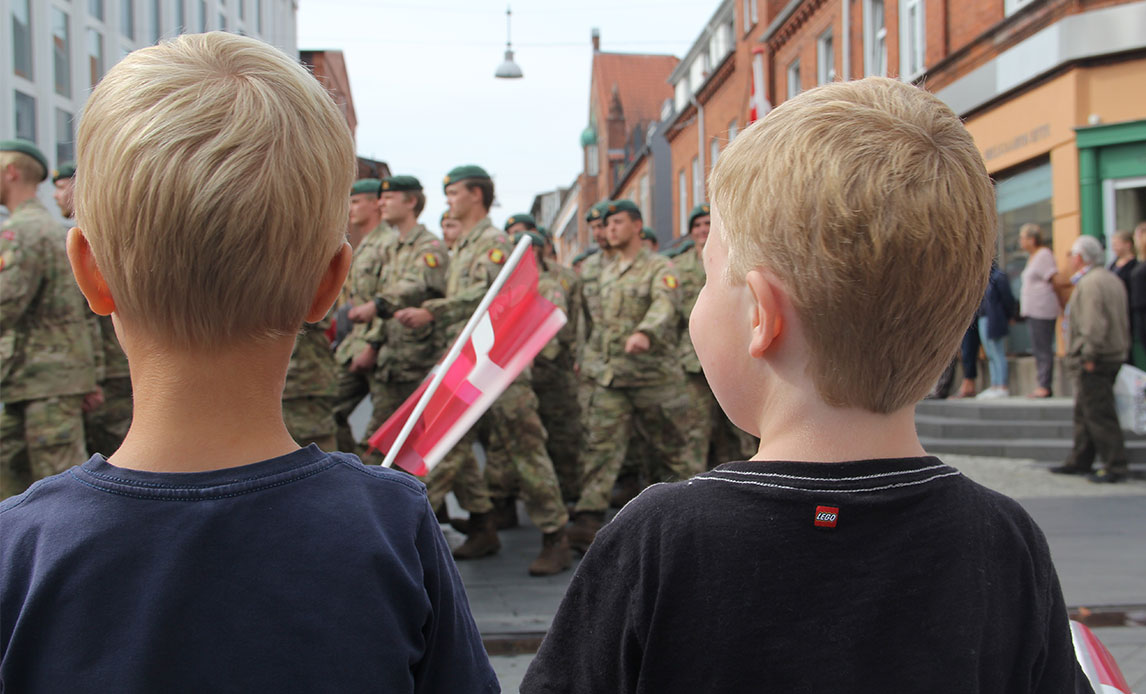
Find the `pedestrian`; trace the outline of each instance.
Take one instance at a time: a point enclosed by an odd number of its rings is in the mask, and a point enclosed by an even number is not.
[[[1091,691],[1074,653],[1065,605],[1044,535],[1019,504],[977,484],[923,451],[915,431],[914,406],[930,390],[982,298],[995,241],[996,215],[993,188],[978,148],[954,112],[926,91],[896,79],[872,78],[826,85],[789,99],[741,133],[721,154],[711,177],[713,225],[704,256],[708,279],[690,319],[694,345],[713,390],[733,421],[760,435],[761,448],[751,461],[728,463],[688,481],[649,487],[602,529],[580,565],[521,687],[521,692],[868,692],[991,693]]]
[[[71,278],[64,247],[65,231],[37,198],[37,188],[48,176],[48,162],[40,150],[29,140],[0,140],[0,204],[8,209],[10,216],[0,227],[0,397],[3,403],[0,415],[0,499],[19,494],[35,481],[59,473],[83,461],[87,457],[83,413],[85,406],[98,400],[97,374],[90,313]]]
[[[538,406],[526,368],[494,402],[476,429],[470,429],[429,475],[427,481],[435,508],[451,489],[471,515],[466,542],[454,551],[454,559],[475,559],[496,553],[500,548],[488,487],[482,478],[472,448],[481,430],[503,445],[524,502],[533,524],[542,532],[542,549],[528,569],[533,576],[551,575],[568,569],[572,562],[565,526],[568,518],[553,465],[545,449],[547,433],[537,412]],[[445,297],[424,301],[420,307],[402,308],[393,316],[408,329],[415,330],[433,321],[440,325],[450,341],[459,334],[513,250],[511,240],[491,223],[488,214],[494,199],[494,185],[488,173],[478,165],[463,165],[452,169],[442,182],[452,217],[460,221],[462,229],[449,270]]]
[[[1009,324],[1016,313],[1016,305],[1007,275],[1000,270],[996,264],[992,263],[987,288],[979,309],[978,332],[988,359],[990,382],[990,387],[979,394],[977,399],[990,399],[1009,396],[1008,380],[1009,372],[1006,351],[1006,338],[1009,332]]]
[[[679,357],[680,307],[679,282],[669,260],[642,247],[639,232],[643,224],[639,208],[630,200],[611,201],[605,214],[608,242],[617,256],[602,271],[599,287],[600,320],[595,321],[586,343],[584,361],[594,363],[593,388],[584,417],[586,441],[582,458],[583,473],[581,495],[570,532],[570,545],[586,552],[602,525],[612,489],[617,480],[634,427],[654,453],[657,480],[685,479],[703,469],[703,461],[693,455],[685,430],[694,412]]]
[[[371,325],[364,338],[377,355],[369,375],[372,411],[367,433],[373,434],[413,393],[436,364],[444,348],[442,339],[433,322],[410,330],[393,319],[393,314],[403,308],[420,305],[425,301],[444,296],[449,260],[445,245],[417,220],[424,208],[425,196],[420,182],[416,177],[403,175],[384,178],[380,183],[380,205],[382,222],[396,233],[381,250],[384,256],[373,292],[348,313],[352,322]],[[382,463],[379,450],[363,451],[363,460],[371,465]]]
[[[1114,273],[1102,268],[1103,250],[1097,239],[1083,235],[1073,243],[1069,258],[1075,271],[1073,279],[1075,287],[1066,310],[1067,336],[1067,366],[1075,395],[1073,448],[1067,462],[1050,470],[1060,474],[1088,475],[1091,481],[1099,483],[1116,483],[1126,480],[1128,465],[1123,434],[1118,421],[1113,392],[1114,383],[1130,344],[1126,290],[1122,282]],[[1103,459],[1104,467],[1092,473],[1096,453]]]
[[[1108,269],[1115,273],[1124,284],[1128,297],[1131,291],[1131,283],[1132,275],[1138,264],[1133,233],[1125,231],[1116,231],[1112,238],[1111,247],[1115,254],[1115,258],[1111,262]],[[1132,364],[1133,360],[1132,341],[1127,353],[1126,363]],[[1133,319],[1132,315],[1128,313],[1128,319],[1132,324]]]
[[[1139,368],[1146,368],[1146,343],[1146,221],[1137,225],[1134,232],[1134,240],[1138,255],[1138,263],[1131,274],[1129,298],[1131,317],[1131,354],[1138,357],[1135,361],[1135,365]]]
[[[297,61],[265,43],[231,33],[186,35],[131,53],[105,74],[87,101],[77,136],[77,225],[67,239],[76,279],[95,312],[114,313],[133,371],[136,419],[124,443],[109,459],[99,455],[0,505],[0,678],[6,691],[199,692],[226,688],[255,692],[498,692],[461,582],[420,483],[406,474],[363,465],[352,455],[298,447],[283,424],[280,401],[284,373],[298,328],[323,318],[337,298],[352,258],[344,234],[355,147],[344,116],[324,88]]]
[[[289,433],[298,444],[306,446],[312,443],[325,451],[338,451],[338,425],[334,414],[339,378],[339,372],[327,333],[333,322],[333,312],[318,322],[304,324],[297,337],[289,360],[282,398],[283,419]]]
[[[1044,241],[1041,228],[1037,224],[1029,223],[1021,226],[1019,235],[1020,247],[1029,255],[1021,276],[1020,307],[1021,315],[1029,327],[1033,354],[1036,364],[1037,386],[1028,396],[1034,398],[1051,398],[1055,352],[1055,327],[1061,308],[1055,286],[1068,282],[1058,270],[1053,254]]]

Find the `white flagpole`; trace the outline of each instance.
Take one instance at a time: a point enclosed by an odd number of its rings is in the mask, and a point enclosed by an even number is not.
[[[527,235],[519,241],[475,311],[453,344],[437,371],[401,430],[382,463],[383,467],[392,467],[398,453],[427,406],[430,400],[443,381],[449,369],[459,356],[466,343],[471,337],[479,322],[518,264],[532,245],[531,239]]]

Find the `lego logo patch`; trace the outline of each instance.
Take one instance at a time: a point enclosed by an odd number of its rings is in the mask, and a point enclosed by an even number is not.
[[[505,255],[500,249],[492,249],[488,252],[488,256],[492,262],[499,265],[505,263]]]
[[[815,514],[814,523],[815,527],[835,528],[837,524],[839,513],[839,508],[835,507],[821,506],[817,506]]]

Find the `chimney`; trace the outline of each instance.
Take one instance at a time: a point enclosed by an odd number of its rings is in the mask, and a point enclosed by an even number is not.
[[[594,27],[591,31],[591,39],[594,53],[600,52],[600,32],[598,28]]]

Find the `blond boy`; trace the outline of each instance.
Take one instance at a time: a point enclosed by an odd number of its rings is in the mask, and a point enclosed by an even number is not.
[[[832,692],[1089,692],[1074,657],[1063,601],[1044,537],[1019,505],[970,481],[923,451],[914,430],[913,409],[941,372],[982,296],[995,242],[994,193],[976,147],[954,113],[933,96],[897,80],[873,78],[814,89],[786,102],[740,136],[723,153],[712,176],[713,226],[704,254],[707,281],[690,318],[693,343],[716,397],[733,422],[762,440],[754,460],[726,464],[686,482],[651,487],[598,533],[522,686],[522,692]]]
[[[214,33],[187,36],[133,53],[106,74],[88,102],[78,133],[77,224],[68,234],[68,251],[77,282],[95,313],[111,315],[130,364],[136,407],[130,432],[110,460],[98,455],[0,505],[0,681],[13,691],[441,691],[497,691],[462,589],[421,484],[407,476],[365,467],[353,456],[297,446],[283,424],[280,401],[292,344],[303,321],[319,321],[338,295],[352,256],[343,235],[355,153],[345,120],[317,82],[283,53],[250,38]]]

